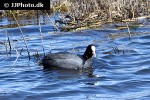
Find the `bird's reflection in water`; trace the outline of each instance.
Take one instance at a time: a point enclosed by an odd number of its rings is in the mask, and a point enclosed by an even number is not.
[[[99,81],[99,76],[93,74],[93,67],[91,67],[87,69],[74,70],[68,69],[62,69],[58,68],[60,69],[57,68],[53,69],[55,68],[51,69],[43,69],[44,75],[45,73],[46,78],[49,78],[49,80],[54,81],[69,81],[73,79],[75,82],[78,82],[82,84],[89,85],[94,85],[92,86],[97,85],[98,85],[100,80]]]
[[[87,69],[80,69],[76,70],[70,69],[57,68],[43,69],[44,74],[49,77],[52,76],[50,77],[54,76],[56,78],[57,77],[59,79],[64,79],[75,78],[86,77],[84,76],[88,77],[92,77],[90,78],[94,77],[93,72],[93,67],[91,67]]]

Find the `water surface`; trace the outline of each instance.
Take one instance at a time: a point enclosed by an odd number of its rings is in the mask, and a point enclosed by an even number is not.
[[[41,58],[44,55],[42,45],[42,41],[40,37],[39,29],[39,25],[33,25],[23,26],[22,30],[26,39],[27,45],[30,52],[31,58],[28,62],[28,57],[23,39],[21,34],[18,28],[7,28],[8,35],[11,41],[12,50],[10,54],[6,54],[6,48],[5,44],[6,40],[5,31],[4,29],[0,29],[0,99],[3,100],[32,100],[36,99],[41,100],[68,100],[72,99],[77,100],[81,99],[84,100],[149,100],[150,98],[150,33],[149,35],[150,27],[150,22],[148,19],[144,26],[130,29],[133,35],[129,41],[128,30],[118,30],[109,24],[105,26],[101,29],[96,29],[88,30],[77,32],[69,32],[53,33],[53,25],[42,25],[42,30],[44,50],[46,54],[50,52],[54,53],[57,52],[72,52],[78,54],[82,54],[85,50],[87,45],[91,44],[95,44],[96,46],[97,57],[93,59],[93,71],[89,73],[88,71],[85,72],[69,70],[44,70],[42,66],[37,63],[39,59],[34,56],[37,50]]]

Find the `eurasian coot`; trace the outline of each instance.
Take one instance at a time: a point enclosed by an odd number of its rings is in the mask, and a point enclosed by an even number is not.
[[[44,68],[48,69],[46,68],[58,68],[73,69],[80,69],[87,68],[91,67],[92,61],[93,56],[96,56],[96,52],[95,51],[96,49],[94,45],[88,45],[83,55],[78,55],[70,53],[52,53],[47,55],[43,58],[42,63],[44,67]]]

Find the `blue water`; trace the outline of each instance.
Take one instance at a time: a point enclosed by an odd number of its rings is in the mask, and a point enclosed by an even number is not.
[[[67,32],[53,33],[53,27],[51,24],[47,25],[42,25],[42,30],[44,50],[46,54],[50,52],[54,53],[57,52],[72,52],[78,54],[82,54],[88,44],[95,44],[96,46],[97,57],[93,61],[93,70],[84,72],[80,71],[68,70],[44,70],[42,65],[37,64],[39,60],[44,55],[42,45],[42,41],[40,37],[39,29],[39,25],[33,25],[23,26],[22,30],[26,39],[27,45],[30,52],[31,58],[29,62],[24,42],[20,32],[19,28],[7,28],[8,35],[11,41],[12,50],[10,54],[6,55],[6,48],[5,43],[6,41],[5,30],[1,28],[0,31],[0,100],[71,100],[69,99],[77,100],[81,99],[82,100],[150,100],[150,33],[150,21],[148,20],[143,26],[131,29],[130,30],[132,34],[130,41],[128,36],[128,32],[126,29],[122,30],[118,30],[111,24],[107,24],[103,27],[99,29],[95,29],[87,30],[76,32]],[[38,58],[34,56],[37,51],[40,57]]]

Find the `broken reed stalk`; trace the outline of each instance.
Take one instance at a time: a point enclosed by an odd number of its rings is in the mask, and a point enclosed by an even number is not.
[[[10,39],[8,35],[8,32],[7,31],[6,28],[3,29],[5,30],[5,35],[6,35],[6,42],[5,42],[5,46],[6,46],[6,54],[8,56],[8,54],[11,54],[11,49],[13,48],[11,47],[11,42],[10,42]],[[8,51],[7,43],[9,44],[9,52]],[[6,12],[5,11],[2,12],[6,15]],[[8,41],[8,42],[7,42]]]
[[[40,37],[42,41],[42,45],[44,56],[45,56],[44,44],[42,34],[41,23],[40,25],[41,21],[40,23],[40,17],[39,19],[39,25]]]
[[[22,37],[24,41],[27,51],[29,60],[30,62],[30,53],[27,45],[26,40],[24,36],[23,32],[15,16],[11,10],[10,11],[16,22],[19,28],[22,35]]]
[[[17,48],[16,49],[14,48],[16,52],[16,56],[17,55],[15,60],[12,66],[14,66],[18,59],[19,55]]]
[[[126,22],[126,25],[128,30],[129,36],[129,40],[131,40],[131,34],[130,29],[128,25],[128,22]]]
[[[8,57],[8,54],[11,54],[11,48],[12,50],[10,39],[8,35],[8,33],[6,29],[4,29],[5,31],[6,37],[6,41],[5,46],[6,44],[6,51]],[[8,40],[9,47],[9,51],[8,53],[7,42]]]
[[[23,50],[23,46],[20,52],[20,55],[22,55]]]

